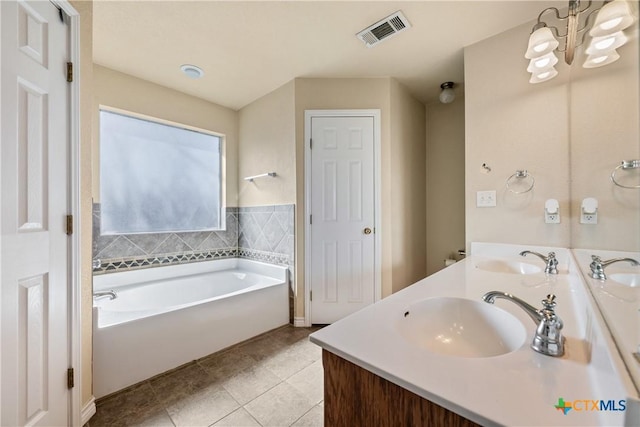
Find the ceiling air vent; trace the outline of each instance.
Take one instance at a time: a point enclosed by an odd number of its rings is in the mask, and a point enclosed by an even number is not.
[[[363,30],[356,35],[359,39],[363,41],[367,47],[371,47],[392,36],[411,27],[411,25],[401,11],[399,11],[379,21]]]

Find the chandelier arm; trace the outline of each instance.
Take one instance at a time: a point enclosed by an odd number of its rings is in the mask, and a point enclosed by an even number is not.
[[[582,13],[589,9],[591,7],[592,1],[593,0],[588,0],[587,3],[586,7],[577,11],[578,14]],[[606,2],[607,1],[603,2],[606,3]],[[608,0],[610,1],[612,0]]]
[[[561,35],[559,34],[559,30],[557,27],[553,26],[549,27],[548,25],[547,29],[548,28],[555,34],[556,38],[566,38],[566,33],[565,35]]]
[[[586,37],[588,33],[587,32],[583,32],[579,44],[577,41],[575,48],[576,46],[576,48],[581,46],[585,43]]]
[[[602,8],[602,7],[595,9],[588,14],[586,18],[583,26],[576,31],[580,32],[584,31],[589,28],[590,23],[592,16],[596,15]],[[603,5],[607,3],[605,1],[605,3]]]
[[[547,11],[552,10],[555,12],[556,19],[560,20],[564,20],[568,19],[568,16],[562,17],[560,14],[559,10],[555,7],[549,7],[543,10],[542,10],[538,16],[537,21],[538,23],[542,22],[541,19],[542,17]]]
[[[534,29],[541,23],[553,30],[557,38],[568,38],[568,30],[566,34],[560,34],[558,28],[554,26],[549,26],[543,21],[541,19],[544,14],[552,9],[554,12],[555,18],[561,21],[565,21],[569,20],[573,17],[570,11],[566,16],[560,16],[560,13],[558,9],[554,7],[548,7],[540,12],[537,19],[537,23]],[[603,7],[600,7],[590,12],[585,21],[584,25],[579,28],[575,31],[580,32],[584,31],[588,28],[592,15],[596,14]],[[586,6],[579,10],[574,11],[574,16],[578,17],[582,13],[586,11],[590,8],[592,4],[592,0],[588,0]],[[602,6],[612,1],[613,0],[605,0]],[[577,1],[578,5],[581,2]]]

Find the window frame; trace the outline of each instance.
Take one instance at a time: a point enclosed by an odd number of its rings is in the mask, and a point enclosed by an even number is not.
[[[173,121],[102,104],[99,104],[97,109],[96,130],[95,132],[97,144],[93,147],[97,152],[92,157],[98,161],[94,161],[94,199],[97,192],[98,198],[98,202],[102,205],[101,194],[101,176],[102,172],[101,151],[101,132],[100,119],[102,111],[153,123],[195,132],[219,138],[219,186],[218,190],[219,200],[219,228],[211,228],[196,230],[165,230],[130,232],[117,232],[104,234],[100,222],[100,235],[115,235],[156,234],[185,233],[191,233],[215,231],[226,231],[226,134],[183,123]]]

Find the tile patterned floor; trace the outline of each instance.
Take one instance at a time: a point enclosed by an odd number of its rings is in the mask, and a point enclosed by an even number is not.
[[[97,412],[85,426],[90,427],[115,426],[166,426],[171,427],[190,426],[227,426],[231,427],[260,426],[323,426],[323,373],[321,361],[321,349],[308,341],[308,335],[318,328],[297,328],[287,325],[230,348],[195,361],[176,370],[157,376],[97,402]]]

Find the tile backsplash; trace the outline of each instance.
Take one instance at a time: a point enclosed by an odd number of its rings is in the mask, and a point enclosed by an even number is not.
[[[283,205],[235,208],[226,208],[226,230],[216,231],[108,235],[100,235],[100,204],[96,203],[93,207],[93,246],[94,274],[99,274],[125,270],[232,257],[242,257],[272,263],[288,265],[292,273],[294,262],[294,205]]]

